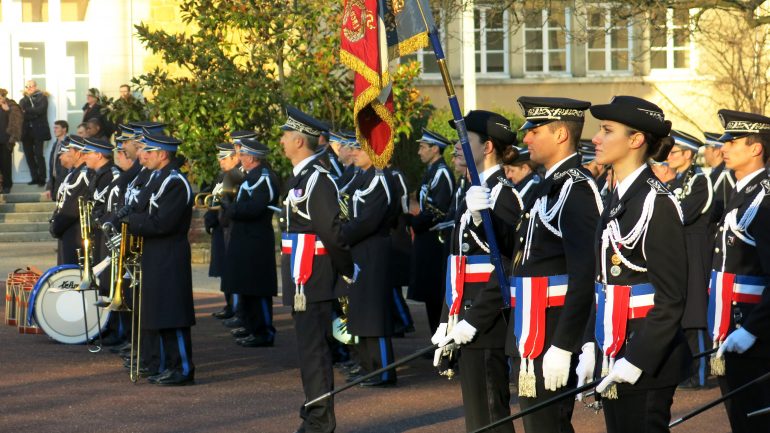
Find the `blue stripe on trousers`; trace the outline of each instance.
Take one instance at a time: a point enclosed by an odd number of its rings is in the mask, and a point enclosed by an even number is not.
[[[177,329],[176,331],[179,348],[180,355],[182,359],[183,373],[186,376],[190,374],[190,366],[189,361],[187,355],[186,347],[183,335],[181,330]]]
[[[264,325],[268,333],[271,337],[274,335],[272,328],[272,318],[270,315],[268,306],[267,302],[268,302],[266,298],[262,298],[261,301],[265,321]],[[269,300],[272,301],[272,299]]]
[[[237,294],[232,294],[232,307],[233,311],[237,311],[238,306],[239,302],[239,295]]]
[[[383,368],[388,365],[387,358],[387,347],[386,343],[385,338],[379,337],[380,354],[381,362],[381,367]],[[389,379],[390,375],[390,370],[381,373],[381,380],[385,381]]]
[[[699,386],[705,386],[706,378],[705,379],[706,369],[706,357],[700,357],[698,363],[698,372]],[[701,354],[705,349],[705,345],[704,338],[705,334],[704,330],[701,329],[697,330],[698,347]]]
[[[165,353],[162,335],[158,332],[158,339],[160,343],[160,361],[159,372],[163,372],[166,370],[165,359]]]
[[[402,320],[405,326],[410,325],[409,321],[400,298],[397,292],[398,288],[393,288],[394,300],[396,306],[398,311],[398,313]]]

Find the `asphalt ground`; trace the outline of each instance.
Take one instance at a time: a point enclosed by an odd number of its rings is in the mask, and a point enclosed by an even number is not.
[[[131,383],[120,359],[106,350],[96,354],[89,353],[84,346],[69,346],[56,343],[44,335],[20,335],[14,327],[0,325],[0,432],[28,431],[34,432],[293,432],[299,425],[298,409],[303,402],[297,359],[297,348],[289,309],[280,305],[279,299],[275,298],[275,325],[278,331],[276,345],[271,348],[243,348],[235,345],[227,329],[209,315],[224,305],[216,280],[208,278],[205,265],[194,265],[195,298],[198,323],[193,329],[193,359],[196,366],[196,386],[180,388],[158,387],[143,380],[136,384]],[[463,413],[458,379],[451,381],[437,375],[429,360],[420,358],[398,370],[398,386],[384,389],[353,388],[335,398],[338,432],[464,432]],[[0,276],[30,263],[44,270],[55,262],[54,243],[0,245]],[[426,318],[421,304],[410,304],[418,331],[394,341],[396,359],[405,356],[429,344]],[[724,409],[718,406],[675,428],[674,432],[728,432],[729,427]],[[677,391],[672,411],[675,418],[719,395],[717,388],[704,391]],[[577,402],[573,422],[576,432],[604,432],[603,416]],[[334,383],[344,384],[344,376],[337,371]],[[523,432],[523,426],[517,422],[516,431]],[[514,402],[511,409],[518,411],[518,405]]]

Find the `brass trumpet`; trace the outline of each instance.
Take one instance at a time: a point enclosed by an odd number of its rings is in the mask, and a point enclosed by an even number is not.
[[[110,252],[110,259],[111,275],[109,299],[100,301],[96,305],[103,308],[108,306],[111,311],[130,311],[131,309],[126,305],[123,284],[123,273],[126,250],[126,239],[127,237],[126,224],[122,224],[121,233],[117,233],[116,229],[112,223],[108,222],[102,225],[102,229],[107,239],[106,244]]]
[[[211,193],[202,192],[197,194],[194,198],[194,208],[199,209],[215,209],[214,204],[214,195]]]

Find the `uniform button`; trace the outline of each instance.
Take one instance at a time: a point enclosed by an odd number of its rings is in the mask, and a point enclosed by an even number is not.
[[[523,242],[524,240],[524,238],[522,237],[520,237],[520,242]]]
[[[714,251],[715,253],[719,253],[720,251],[720,249],[719,248],[715,248]]]
[[[463,235],[464,238],[467,238],[468,236],[467,232],[466,234],[465,232]]]
[[[279,218],[279,222],[284,222],[284,218]]]
[[[736,301],[732,301],[732,305],[735,305],[733,306],[737,305],[737,302]]]
[[[526,219],[529,219],[530,218],[530,214],[528,213],[526,213],[525,216]]]
[[[722,226],[720,226],[719,229],[720,232],[724,231],[724,227]]]

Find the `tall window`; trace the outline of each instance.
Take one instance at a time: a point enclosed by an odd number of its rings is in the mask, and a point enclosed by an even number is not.
[[[525,58],[525,72],[532,73],[570,73],[570,51],[568,43],[567,34],[570,30],[570,9],[561,10],[532,10],[525,12],[524,18]]]
[[[66,93],[67,107],[67,120],[72,125],[77,125],[82,119],[83,114],[82,107],[86,102],[86,95],[90,84],[89,73],[88,48],[88,42],[82,41],[68,41],[66,44],[66,56],[65,63],[63,68],[65,73],[60,75],[60,79],[65,79],[64,85],[64,89]]]
[[[474,36],[476,72],[480,74],[508,74],[508,40],[509,36],[508,25],[508,12],[499,9],[480,5],[475,8],[474,15]]]
[[[652,69],[685,69],[690,67],[690,42],[688,24],[689,26],[689,9],[666,9],[665,11],[655,12],[651,14],[650,41],[650,60]]]
[[[407,63],[413,61],[421,62],[423,75],[436,75],[440,74],[435,55],[432,46],[429,45],[427,48],[421,49],[414,53],[401,58],[401,63]],[[432,9],[433,16],[439,31],[439,37],[443,46],[444,50],[446,50],[446,33],[444,25],[445,17],[445,12],[442,10]]]
[[[590,7],[587,11],[587,53],[588,71],[595,72],[606,72],[629,71],[630,67],[632,28],[629,24],[628,20],[617,16],[617,11],[609,7],[598,7]]]
[[[87,9],[89,4],[89,0],[61,0],[61,21],[84,21]]]
[[[21,60],[22,76],[24,81],[30,80],[34,80],[37,84],[38,89],[46,89],[46,61],[45,44],[42,42],[19,42],[19,56]]]
[[[22,22],[48,22],[48,0],[22,0]]]

